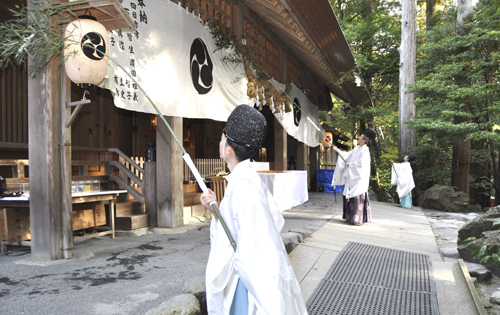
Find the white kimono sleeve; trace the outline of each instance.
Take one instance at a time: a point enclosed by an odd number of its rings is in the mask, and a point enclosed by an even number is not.
[[[237,251],[235,255],[235,269],[244,285],[255,302],[258,314],[281,315],[302,315],[307,313],[298,282],[296,278],[280,235],[275,224],[265,193],[259,189],[255,189],[240,182],[233,196],[235,201],[240,200],[235,218],[238,223],[239,234],[238,236]]]
[[[346,169],[344,160],[346,160],[349,158],[350,152],[345,152],[339,151],[334,173],[331,185],[338,185],[340,186],[345,185],[346,179],[344,175],[347,170]]]
[[[399,172],[400,164],[401,163],[393,163],[391,169],[391,185],[398,185],[399,183],[399,176],[400,170]]]
[[[415,186],[410,163],[407,162],[403,163],[393,163],[393,166],[391,174],[391,184],[397,184],[396,190],[400,198],[402,198],[409,194]]]
[[[213,217],[210,229],[211,247],[208,265],[211,267],[207,268],[206,277],[206,284],[207,306],[209,314],[220,315],[219,310],[226,310],[221,313],[228,315],[238,278],[234,270],[234,251],[222,226],[221,222]]]
[[[351,153],[348,161],[349,166],[345,175],[346,179],[346,183],[344,189],[344,194],[347,199],[359,196],[367,192],[369,187],[370,167],[370,153],[368,147],[364,146],[357,146]]]

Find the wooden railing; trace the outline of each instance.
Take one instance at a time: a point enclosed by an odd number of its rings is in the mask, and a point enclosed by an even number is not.
[[[207,178],[213,182],[212,188],[216,195],[216,199],[219,207],[220,205],[220,201],[223,199],[226,187],[227,187],[227,180],[222,176],[219,176],[215,177],[209,177]]]
[[[144,188],[144,183],[143,179],[144,169],[118,149],[114,148],[110,148],[106,154],[105,159],[108,163],[106,170],[106,175],[108,175],[110,179],[117,183],[136,199],[136,200],[144,204],[145,200],[141,190]],[[111,160],[112,153],[118,154],[118,161],[114,160]],[[113,171],[113,166],[119,170],[118,175],[115,175]]]
[[[140,167],[140,169],[138,169],[132,164],[127,161],[123,160],[123,163],[125,166],[127,168],[133,173],[141,180],[144,180],[143,176],[143,172],[140,171],[141,168],[143,171],[144,169],[145,158],[143,157],[131,157],[131,159],[134,163]],[[138,184],[134,182],[133,185],[136,189],[140,186]]]
[[[209,176],[216,174],[220,172],[226,172],[226,165],[224,160],[220,159],[193,159],[193,162],[196,167],[202,178],[206,178]],[[186,164],[184,164],[184,182],[191,182],[195,180],[194,176]]]
[[[145,161],[143,157],[128,157],[121,150],[112,148],[108,149],[98,149],[88,148],[84,150],[81,147],[79,151],[95,151],[104,155],[104,160],[97,160],[93,161],[83,160],[73,160],[72,164],[74,171],[78,170],[78,175],[72,177],[72,181],[99,181],[101,188],[105,185],[109,185],[110,181],[119,185],[140,202],[144,204],[145,200],[143,195],[144,181],[144,167]],[[0,160],[0,166],[10,166],[12,169],[13,178],[6,178],[7,183],[29,183],[28,173],[26,169],[29,165],[29,160]],[[203,179],[221,172],[227,172],[225,161],[221,159],[194,159],[193,162]],[[184,165],[184,181],[189,183],[194,182],[195,178],[185,163]],[[104,172],[92,172],[93,176],[89,174],[91,168],[104,168]]]

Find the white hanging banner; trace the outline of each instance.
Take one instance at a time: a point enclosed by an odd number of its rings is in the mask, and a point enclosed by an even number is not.
[[[293,107],[293,111],[288,113],[274,113],[277,119],[289,135],[311,147],[316,147],[322,142],[323,137],[320,131],[325,132],[319,123],[318,108],[317,106],[310,102],[306,95],[297,87],[292,82],[289,94],[290,98],[290,103]],[[274,85],[277,86],[276,82],[270,82]]]
[[[236,105],[250,103],[247,93],[247,80],[243,66],[222,62],[226,51],[215,51],[215,43],[207,27],[201,23],[201,19],[180,6],[170,1],[125,1],[121,4],[136,23],[137,28],[133,30],[126,29],[109,32],[110,56],[131,74],[153,101],[163,115],[191,118],[204,118],[225,121]],[[107,78],[99,85],[113,92],[114,102],[117,107],[134,111],[157,114],[146,97],[124,71],[111,61],[108,67]]]
[[[221,61],[229,52],[220,50],[215,53],[215,43],[207,27],[203,25],[201,19],[183,8],[179,5],[167,0],[157,1],[124,1],[122,5],[137,25],[136,29],[123,29],[109,32],[109,55],[135,79],[145,91],[163,115],[190,118],[200,118],[225,121],[236,106],[240,104],[254,105],[257,101],[247,96],[247,80],[243,66]],[[115,106],[128,110],[147,113],[156,114],[155,109],[133,81],[114,61],[109,61],[107,76],[99,86],[112,91]],[[322,140],[321,135],[300,110],[296,109],[290,113],[275,113],[278,121],[290,135],[311,147],[317,146]],[[312,120],[319,127],[318,110],[296,86],[292,84],[290,96]],[[274,80],[274,86],[281,85]]]

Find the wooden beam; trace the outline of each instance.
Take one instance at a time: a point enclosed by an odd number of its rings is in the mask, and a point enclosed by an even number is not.
[[[297,170],[307,170],[307,166],[308,154],[307,156],[308,150],[308,146],[302,142],[298,141],[297,144],[297,157],[296,161],[297,165]]]
[[[57,5],[68,6],[68,9],[73,12],[78,16],[88,14],[88,12],[109,31],[117,29],[130,28],[134,28],[136,27],[135,23],[122,6],[119,0],[87,0],[89,1],[69,2],[63,2]],[[72,18],[69,14],[65,17]]]
[[[274,120],[274,170],[287,170],[288,163],[287,162],[287,133],[286,131],[275,117]]]
[[[82,105],[78,105],[72,114],[71,109],[61,105],[71,103],[71,82],[66,73],[64,65],[61,68],[61,86],[60,107],[61,123],[59,127],[61,134],[61,143],[60,147],[61,161],[60,169],[61,173],[61,191],[60,191],[62,218],[62,250],[63,258],[67,259],[72,258],[74,242],[73,235],[72,186],[72,162],[71,133],[71,123],[78,112]],[[69,120],[69,124],[64,123]]]
[[[149,216],[149,226],[157,226],[157,193],[156,189],[157,185],[156,180],[156,162],[150,161],[152,162],[145,162],[144,171],[145,169],[144,180],[144,187],[143,194],[145,201],[145,209]]]
[[[60,60],[53,58],[45,68],[33,78],[28,78],[29,138],[29,166],[37,171],[30,173],[30,216],[32,240],[31,254],[34,259],[47,260],[54,260],[72,257],[73,245],[71,186],[71,129],[66,127],[66,121],[70,118],[71,110],[64,105],[70,101],[70,82],[67,78],[63,67],[59,67]],[[33,67],[32,59],[28,59],[28,69]],[[28,0],[28,7],[34,7],[33,3]]]
[[[310,188],[312,191],[316,191],[316,184],[317,186],[316,179],[317,174],[315,170],[320,168],[319,162],[320,164],[319,155],[319,150],[320,146],[316,146],[318,147],[310,147],[309,150],[309,159],[310,163],[309,168],[310,184]]]
[[[37,171],[30,174],[30,214],[32,243],[31,254],[34,259],[45,260],[55,260],[63,258],[62,247],[62,204],[61,193],[63,189],[60,166],[62,159],[59,147],[61,140],[61,124],[62,120],[60,108],[64,107],[61,103],[61,75],[58,60],[52,60],[47,67],[34,78],[28,78],[29,136],[29,152],[30,168]],[[32,63],[28,62],[29,68]]]
[[[77,105],[76,109],[72,112],[68,118],[68,120],[66,124],[66,128],[68,128],[72,125],[71,124],[76,117],[76,116],[80,110],[83,105],[82,104],[78,104],[80,105]]]
[[[183,164],[182,153],[180,149],[167,128],[163,122],[159,121],[157,128],[157,137],[156,141],[157,157],[156,167],[157,177],[157,222],[157,227],[175,228],[181,226],[183,222]],[[169,123],[179,139],[182,139],[182,123],[183,119],[176,117],[166,117],[167,122]]]
[[[81,99],[83,100],[71,102],[66,103],[67,108],[68,107],[71,107],[80,105],[89,104],[91,103],[91,100]]]
[[[107,15],[113,20],[117,20],[121,17],[117,14],[115,14],[109,10],[103,7],[97,7],[96,9],[103,13]]]

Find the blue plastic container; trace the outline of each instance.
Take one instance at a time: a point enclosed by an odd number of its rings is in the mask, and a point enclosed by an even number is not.
[[[334,169],[316,169],[317,178],[316,181],[316,185],[319,186],[331,185],[333,179]]]
[[[327,193],[336,193],[343,192],[343,186],[338,185],[334,187],[333,185],[327,184],[329,185],[324,185],[324,192]]]

